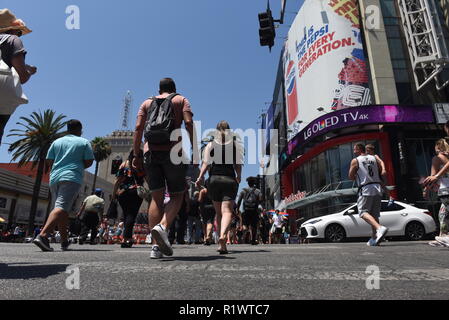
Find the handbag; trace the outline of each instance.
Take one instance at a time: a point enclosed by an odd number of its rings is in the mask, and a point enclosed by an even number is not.
[[[1,50],[0,53],[0,114],[12,114],[19,105],[28,103],[28,100],[25,94],[23,93],[22,88],[20,81],[20,77],[14,67],[10,68],[1,58]],[[1,42],[0,40],[0,46],[9,39],[9,36],[5,36]]]
[[[111,200],[110,205],[108,209],[107,216],[108,219],[117,219],[118,215],[117,202],[116,200]]]
[[[134,173],[132,173],[133,178],[135,183],[137,187],[137,194],[140,198],[149,202],[150,202],[150,200],[151,192],[146,188],[142,185],[139,185],[134,175]]]

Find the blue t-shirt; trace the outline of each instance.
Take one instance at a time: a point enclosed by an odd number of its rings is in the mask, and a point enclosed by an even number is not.
[[[54,161],[50,175],[50,185],[52,185],[62,181],[69,181],[82,184],[85,167],[84,166],[84,160],[93,160],[94,158],[93,151],[90,142],[86,139],[73,135],[67,135],[53,142],[47,154],[47,159]]]

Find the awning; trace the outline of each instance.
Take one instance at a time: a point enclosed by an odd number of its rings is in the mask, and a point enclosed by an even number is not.
[[[285,200],[283,200],[276,206],[275,210],[283,211],[283,210],[287,209],[285,202]]]
[[[286,208],[289,209],[297,209],[317,202],[331,198],[333,198],[343,196],[347,196],[356,195],[358,191],[358,188],[351,188],[349,189],[345,189],[335,190],[314,194],[299,200],[287,204]]]
[[[358,191],[358,187],[354,186],[354,187],[350,188],[319,192],[298,200],[292,202],[286,205],[286,209],[297,209],[317,202],[333,198],[344,196],[353,196],[357,195]],[[387,186],[386,188],[390,190],[394,190],[394,186]]]

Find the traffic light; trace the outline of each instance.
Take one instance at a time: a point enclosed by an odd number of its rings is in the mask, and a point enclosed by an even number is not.
[[[270,9],[267,9],[267,11],[262,13],[259,13],[258,18],[259,16],[259,23],[260,27],[259,31],[260,43],[261,46],[269,46],[270,50],[274,45],[274,40],[276,35],[275,30],[274,20]]]

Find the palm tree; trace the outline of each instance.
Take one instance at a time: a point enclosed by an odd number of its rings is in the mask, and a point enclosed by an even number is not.
[[[99,164],[100,162],[105,160],[108,158],[112,151],[110,145],[106,142],[104,138],[100,137],[95,137],[91,142],[95,160],[96,162],[94,180],[92,190],[92,195],[95,191],[96,181],[98,172]]]
[[[45,166],[45,162],[48,150],[53,142],[67,133],[59,131],[67,124],[63,120],[66,116],[61,114],[57,116],[53,110],[48,109],[43,112],[33,112],[30,117],[20,117],[21,122],[16,123],[22,129],[13,129],[7,137],[18,137],[20,139],[10,145],[8,152],[13,152],[13,156],[11,162],[18,160],[18,168],[32,161],[32,170],[37,166],[37,173],[34,186],[28,226],[27,235],[30,235],[34,228],[34,223],[38,202],[40,189]]]

